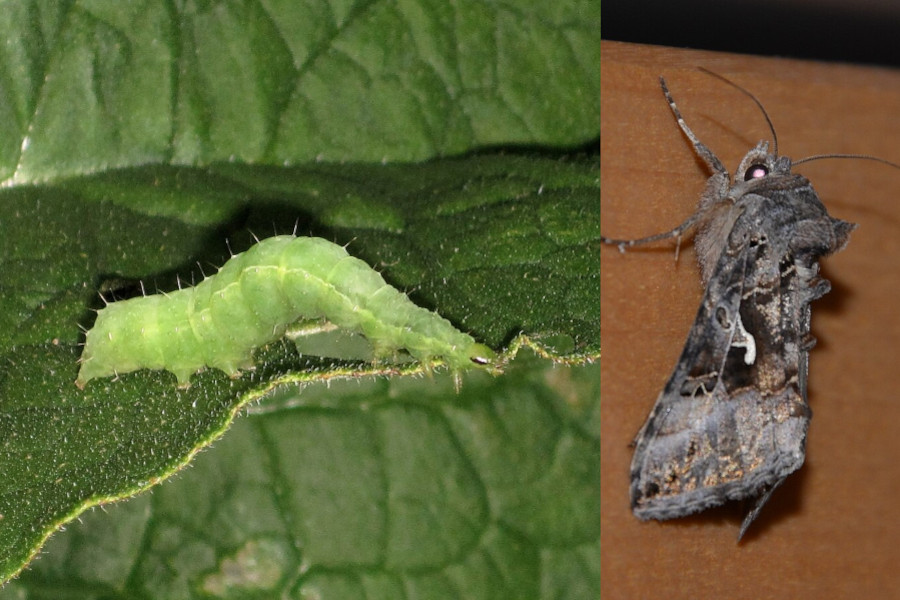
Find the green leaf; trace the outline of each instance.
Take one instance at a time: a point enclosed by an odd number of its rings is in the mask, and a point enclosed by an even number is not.
[[[499,379],[481,375],[467,377],[458,396],[448,380],[371,379],[288,390],[251,408],[212,449],[199,456],[189,469],[150,494],[82,517],[82,522],[50,540],[43,557],[9,589],[28,590],[32,583],[54,598],[74,582],[128,597],[191,597],[202,592],[214,596],[246,595],[338,598],[418,596],[432,598],[534,598],[544,594],[561,598],[596,597],[599,559],[599,422],[597,369],[554,368],[530,358]]]
[[[411,378],[415,365],[382,368],[341,349],[311,357],[286,340],[258,350],[257,369],[233,380],[215,369],[196,374],[189,389],[178,389],[170,373],[141,371],[91,383],[83,393],[74,386],[83,333],[101,304],[98,289],[111,298],[174,289],[270,234],[295,231],[336,241],[383,273],[388,281],[495,349],[527,342],[559,360],[578,363],[599,356],[598,282],[599,166],[584,144],[599,133],[599,4],[506,7],[467,3],[369,3],[340,7],[308,2],[196,2],[177,7],[158,2],[19,3],[10,1],[0,17],[9,42],[0,52],[2,108],[0,162],[7,184],[0,197],[0,579],[14,575],[58,528],[92,506],[126,498],[165,480],[221,435],[244,408],[250,413],[173,481],[124,504],[89,513],[52,538],[42,559],[0,592],[0,598],[77,595],[136,597],[252,596],[391,597],[595,597],[599,590],[599,382],[592,367],[557,367],[522,350],[501,377],[466,375],[458,394],[449,375]]]
[[[225,160],[279,165],[312,161],[410,161],[457,153],[492,144],[568,145],[592,141],[599,131],[599,4],[587,0],[512,6],[486,4],[477,0],[332,3],[273,0],[263,2],[198,0],[174,5],[156,0],[90,0],[76,3],[8,0],[0,17],[5,43],[0,52],[4,75],[0,80],[0,178],[19,184],[145,163],[202,164]]]

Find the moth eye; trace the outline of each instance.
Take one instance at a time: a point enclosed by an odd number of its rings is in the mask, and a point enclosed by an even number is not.
[[[769,172],[768,168],[765,165],[757,164],[749,167],[745,173],[744,178],[745,181],[749,181],[752,179],[757,179],[766,176]]]

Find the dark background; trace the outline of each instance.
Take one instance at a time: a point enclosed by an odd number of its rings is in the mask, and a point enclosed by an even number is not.
[[[900,66],[900,0],[602,0],[602,35],[604,39],[620,41],[742,53],[893,66]]]

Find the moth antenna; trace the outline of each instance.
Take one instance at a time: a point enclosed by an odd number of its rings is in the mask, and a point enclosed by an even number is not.
[[[766,110],[760,100],[754,94],[732,81],[721,75],[703,67],[698,67],[699,70],[722,81],[750,98],[758,107],[766,120],[768,127],[772,135],[773,147],[773,153],[777,158],[778,154],[778,146],[777,135],[773,124]]]
[[[792,161],[792,164],[795,165],[816,160],[829,158],[848,159],[857,159],[870,160],[888,165],[894,168],[900,169],[900,164],[895,163],[875,156],[863,154],[850,154],[835,153],[831,154],[822,154],[809,156],[804,158]]]
[[[753,93],[721,75],[703,67],[698,67],[699,70],[720,80],[736,89],[751,99],[759,108],[765,119],[772,136],[773,144],[773,154],[778,157],[778,144],[776,131],[770,117],[761,102]],[[824,154],[814,155],[791,161],[794,166],[802,163],[825,158],[850,158],[870,160],[882,163],[895,168],[900,169],[900,164],[875,156],[863,154],[828,153]]]
[[[707,146],[703,144],[686,123],[669,91],[664,77],[660,76],[659,79],[662,90],[671,110],[676,118],[678,124],[684,134],[692,144],[695,152],[706,164],[712,172],[719,173],[723,173],[727,172],[723,164]]]

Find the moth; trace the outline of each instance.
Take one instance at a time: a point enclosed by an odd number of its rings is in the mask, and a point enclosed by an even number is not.
[[[630,473],[630,499],[633,512],[638,518],[664,520],[688,515],[731,500],[752,500],[751,507],[740,528],[739,540],[775,490],[792,472],[802,467],[811,412],[807,400],[808,354],[816,342],[810,332],[811,302],[829,292],[831,283],[819,276],[819,259],[844,248],[856,225],[830,216],[806,177],[792,172],[792,165],[824,157],[858,157],[893,163],[872,157],[851,155],[821,155],[794,161],[778,154],[775,130],[761,103],[751,93],[722,77],[707,71],[750,97],[763,112],[772,134],[773,150],[762,140],[742,158],[734,177],[687,125],[661,76],[660,86],[680,129],[711,173],[696,211],[674,230],[635,240],[600,238],[623,252],[629,247],[683,236],[692,230],[705,293],[677,364],[635,440]]]
[[[350,256],[343,247],[316,237],[275,236],[261,241],[245,252],[234,256],[215,274],[194,287],[112,303],[99,311],[94,326],[87,332],[76,385],[82,389],[90,380],[144,369],[165,369],[175,374],[179,386],[189,385],[191,375],[210,366],[233,376],[253,366],[252,350],[281,338],[289,326],[300,320],[323,319],[334,325],[365,336],[372,342],[377,357],[389,356],[402,348],[423,364],[438,358],[455,371],[475,367],[491,369],[497,355],[436,313],[415,305],[407,296],[385,282],[381,275],[361,260]]]

